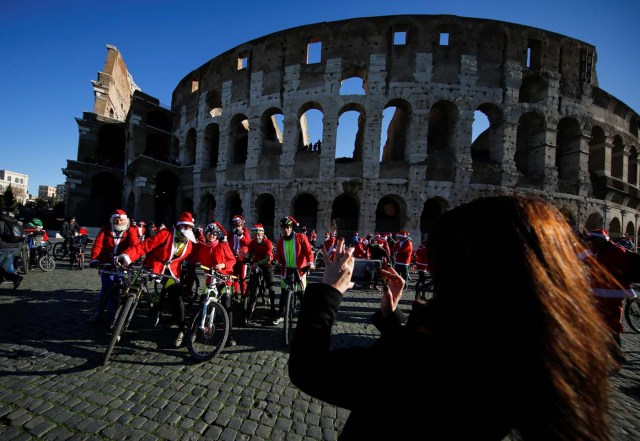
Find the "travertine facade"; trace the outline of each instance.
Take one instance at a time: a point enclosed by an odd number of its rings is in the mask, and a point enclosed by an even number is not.
[[[406,15],[355,19],[304,26],[275,33],[230,49],[189,73],[174,90],[170,112],[137,91],[124,125],[123,202],[134,217],[160,221],[172,221],[177,211],[188,208],[202,224],[214,218],[227,225],[233,214],[242,213],[249,223],[275,224],[281,216],[290,214],[322,233],[335,224],[343,233],[407,229],[415,238],[427,232],[442,211],[484,194],[533,193],[552,199],[579,229],[606,226],[613,234],[637,234],[640,202],[638,159],[638,113],[597,86],[595,47],[563,35],[510,23],[453,16]],[[358,111],[358,130],[354,138],[351,157],[335,158],[339,117],[349,111]],[[306,115],[311,109],[322,112],[322,143],[320,151],[304,151],[307,142]],[[361,79],[365,94],[341,94],[341,83],[354,78]],[[487,116],[489,128],[472,141],[473,120],[481,113]],[[92,133],[103,129],[100,119],[86,113],[81,125]],[[394,111],[384,145],[380,145],[384,109]],[[76,173],[86,186],[95,172]],[[311,60],[309,47],[321,48],[318,59]],[[70,161],[68,170],[83,168],[79,154],[78,163]]]

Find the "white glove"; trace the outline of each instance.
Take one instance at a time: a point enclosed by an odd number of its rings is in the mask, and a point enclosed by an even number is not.
[[[122,254],[114,258],[114,262],[116,266],[128,266],[131,262],[131,261],[130,257],[126,254]]]

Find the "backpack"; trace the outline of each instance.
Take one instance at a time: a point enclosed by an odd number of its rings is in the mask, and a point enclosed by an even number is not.
[[[636,283],[640,282],[640,254],[627,250],[626,254],[627,256],[627,271],[624,276],[632,283]]]
[[[25,234],[23,227],[19,222],[19,221],[12,217],[7,215],[0,215],[0,237],[4,242],[9,243],[18,243],[24,241]]]

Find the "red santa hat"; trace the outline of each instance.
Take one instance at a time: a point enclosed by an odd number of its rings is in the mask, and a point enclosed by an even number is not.
[[[188,225],[192,227],[194,226],[195,221],[191,213],[187,212],[182,212],[176,224],[177,225]]]
[[[609,236],[608,231],[605,229],[594,229],[589,232],[590,237],[598,237],[604,239],[608,241],[610,239]]]
[[[235,223],[241,222],[243,223],[245,222],[244,218],[240,215],[235,215],[234,217],[233,215],[232,222]]]
[[[127,215],[125,211],[120,209],[116,209],[112,214],[110,219],[114,219],[118,218],[127,219]]]
[[[252,233],[263,233],[264,235],[264,228],[262,224],[254,224],[251,230]]]
[[[400,238],[404,238],[408,237],[408,232],[404,230],[403,230],[396,233],[396,237]]]
[[[78,232],[79,235],[88,235],[88,231],[85,228],[81,227]]]

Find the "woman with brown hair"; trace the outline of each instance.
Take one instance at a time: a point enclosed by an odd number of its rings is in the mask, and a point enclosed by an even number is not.
[[[331,332],[343,295],[352,285],[353,257],[340,241],[335,259],[327,262],[322,284],[310,284],[305,295],[288,365],[291,381],[307,394],[352,411],[339,439],[464,439],[501,440],[511,432],[526,440],[608,440],[607,403],[608,376],[614,363],[609,352],[611,340],[595,308],[588,277],[610,277],[600,268],[591,274],[576,256],[584,249],[559,211],[546,201],[516,196],[500,196],[477,199],[446,212],[428,236],[429,266],[434,282],[434,298],[427,303],[415,302],[407,318],[398,306],[405,283],[393,269],[381,273],[386,282],[380,309],[373,318],[382,336],[370,347],[331,348]]]

